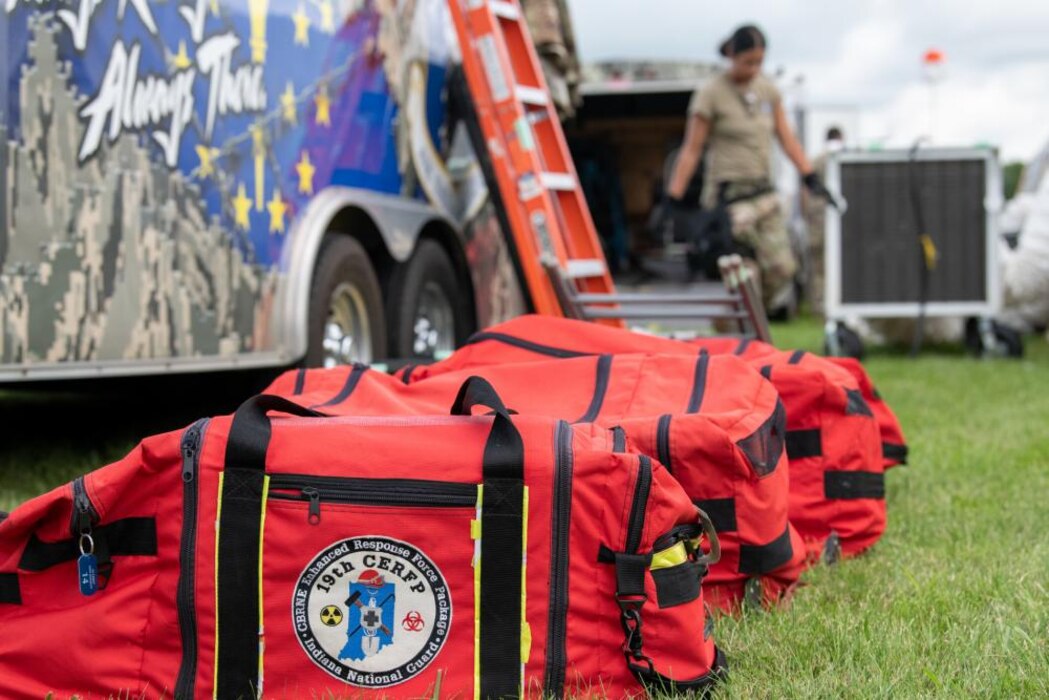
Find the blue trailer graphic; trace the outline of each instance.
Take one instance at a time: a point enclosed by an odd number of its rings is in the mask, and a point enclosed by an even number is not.
[[[431,353],[451,346],[475,328],[524,311],[524,297],[472,149],[463,109],[454,92],[458,49],[444,0],[5,0],[0,22],[0,225],[0,381],[290,364],[303,359],[317,364]]]

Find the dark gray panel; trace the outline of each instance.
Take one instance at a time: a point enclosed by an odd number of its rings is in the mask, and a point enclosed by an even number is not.
[[[842,303],[890,303],[918,301],[921,260],[917,238],[918,233],[913,212],[911,177],[915,180],[927,230],[935,242],[940,259],[931,276],[929,302],[980,302],[985,300],[987,240],[984,200],[986,181],[986,162],[982,160],[865,163],[842,163],[841,168],[842,193],[850,205],[842,221]]]

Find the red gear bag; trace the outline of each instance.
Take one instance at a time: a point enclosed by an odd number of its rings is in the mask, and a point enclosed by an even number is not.
[[[595,686],[611,696],[632,696],[653,688],[705,689],[724,671],[724,660],[710,636],[699,579],[718,549],[712,527],[668,473],[646,457],[614,452],[610,430],[509,413],[482,379],[465,383],[449,417],[325,418],[277,396],[258,396],[244,403],[233,416],[199,421],[185,430],[147,439],[124,459],[22,505],[0,524],[0,696],[11,699],[64,695],[202,698],[289,698],[352,694],[356,697],[429,696],[482,696],[583,694]],[[481,406],[491,415],[470,415]]]
[[[721,541],[722,557],[704,580],[705,595],[710,603],[726,610],[738,604],[748,590],[765,602],[775,602],[796,583],[806,564],[806,547],[788,520],[789,480],[784,449],[784,412],[775,389],[746,363],[732,356],[713,357],[704,352],[689,356],[607,355],[482,367],[467,371],[451,372],[407,385],[398,379],[363,366],[291,371],[280,377],[266,390],[334,415],[432,414],[447,406],[470,372],[485,377],[514,411],[622,427],[637,451],[657,458],[674,476],[697,505],[711,515]]]
[[[402,380],[413,382],[452,371],[505,363],[525,362],[540,356],[566,358],[602,353],[694,354],[697,346],[718,353],[744,354],[753,343],[757,354],[748,361],[762,368],[782,395],[787,414],[787,452],[791,467],[791,521],[803,536],[813,557],[821,554],[827,545],[839,545],[845,555],[858,554],[879,539],[885,528],[884,471],[878,427],[855,379],[847,371],[808,353],[784,353],[758,341],[718,338],[685,342],[578,321],[533,315],[518,317],[474,335],[466,345],[446,359],[431,365],[407,367],[397,373]]]

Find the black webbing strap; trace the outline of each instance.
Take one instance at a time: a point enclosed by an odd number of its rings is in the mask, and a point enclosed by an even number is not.
[[[801,459],[811,457],[817,457],[822,455],[821,438],[821,430],[817,429],[797,430],[786,431],[786,449],[789,460]]]
[[[695,365],[693,383],[689,402],[685,412],[691,414],[698,413],[701,407],[705,393],[709,363],[709,352],[705,349],[701,349]]]
[[[693,503],[707,514],[713,524],[715,531],[720,533],[729,532],[734,532],[738,530],[734,498],[720,499],[693,500]]]
[[[788,361],[788,364],[793,365],[798,365],[806,353],[804,350],[795,350],[791,355]]]
[[[6,604],[21,605],[22,601],[18,577],[17,573],[0,573],[0,604]]]
[[[485,447],[483,459],[483,488],[481,522],[480,663],[480,697],[485,698],[518,697],[522,690],[521,666],[523,529],[524,463],[524,445],[507,409],[490,383],[474,375],[463,384],[452,406],[452,415],[470,415],[473,406],[484,406],[494,411],[494,419]]]
[[[227,443],[220,503],[217,562],[217,611],[216,652],[217,680],[215,696],[219,698],[255,697],[258,681],[259,659],[259,567],[263,488],[267,451],[271,436],[271,426],[267,412],[278,411],[303,416],[316,416],[320,414],[281,397],[270,395],[260,395],[243,402],[234,415]]]
[[[361,364],[355,364],[349,374],[343,386],[337,394],[324,403],[313,406],[313,408],[321,408],[336,405],[343,402],[350,397],[357,387],[364,373],[368,370],[368,366]]]
[[[745,338],[740,341],[735,350],[733,354],[739,356],[744,355],[752,341],[752,338]]]
[[[117,520],[107,524],[93,527],[91,535],[94,542],[94,551],[99,561],[106,561],[109,557],[127,555],[156,556],[157,549],[156,520],[152,517],[135,517]],[[25,546],[17,567],[25,571],[38,572],[59,564],[77,559],[80,554],[78,540],[72,538],[51,542],[41,541],[34,532]]]
[[[772,369],[772,365],[768,364],[763,366],[760,370],[760,374],[767,380],[771,380]]]
[[[588,356],[594,353],[576,351],[545,345],[499,332],[487,331],[481,331],[473,335],[466,341],[465,345],[470,345],[488,341],[495,341],[539,354],[560,358],[572,358]]]
[[[717,685],[727,678],[728,666],[727,660],[720,648],[715,647],[715,659],[709,672],[692,679],[678,680],[669,678],[655,671],[642,668],[634,669],[635,675],[651,695],[657,696],[661,695],[670,696],[688,693],[688,697],[704,700],[712,697]],[[714,619],[708,615],[707,619],[708,623]]]
[[[409,385],[411,382],[411,377],[413,373],[418,366],[417,364],[408,364],[403,368],[401,376],[401,380],[404,385]]]
[[[296,374],[296,379],[293,392],[293,395],[301,395],[304,391],[307,372],[306,368],[299,368]]]
[[[753,575],[767,573],[773,571],[789,561],[793,555],[789,525],[780,536],[768,543],[761,545],[754,545],[741,543],[740,548],[739,573]]]
[[[884,499],[885,495],[884,474],[880,472],[858,471],[827,471],[824,475],[824,487],[825,497],[829,499]]]
[[[861,415],[873,418],[873,413],[859,389],[846,389],[847,401],[845,415]]]
[[[598,418],[606,395],[609,382],[609,376],[613,360],[613,356],[609,354],[599,356],[596,366],[595,384],[591,402],[585,414],[574,422],[581,423],[593,422]]]
[[[633,553],[614,552],[614,560],[616,580],[616,601],[620,609],[620,620],[624,636],[623,651],[628,667],[636,675],[655,672],[652,660],[644,654],[642,628],[641,610],[647,599],[645,591],[645,575],[651,560],[650,555],[641,555]]]
[[[883,457],[903,464],[907,464],[908,450],[908,446],[904,444],[900,444],[884,442],[882,444]]]

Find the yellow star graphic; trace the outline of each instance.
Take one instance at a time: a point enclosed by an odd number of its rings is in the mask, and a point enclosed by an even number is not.
[[[316,168],[310,161],[307,151],[303,151],[300,160],[295,166],[299,179],[299,192],[304,194],[313,195],[313,179]]]
[[[292,124],[296,124],[296,100],[292,83],[288,81],[285,92],[280,97],[280,102],[282,109],[282,115],[284,120]]]
[[[322,0],[319,5],[321,17],[320,24],[320,29],[325,32],[330,33],[334,33],[335,29],[334,22],[334,16],[332,3],[328,0]]]
[[[244,184],[240,183],[238,189],[237,194],[232,201],[235,215],[234,216],[236,226],[244,230],[250,229],[250,218],[251,200],[247,197]]]
[[[275,189],[272,198],[267,205],[270,217],[270,222],[269,231],[283,233],[285,229],[284,217],[287,209],[287,205],[281,198],[279,190]]]
[[[218,149],[202,145],[196,145],[195,150],[200,162],[197,173],[197,176],[201,179],[214,175],[214,159],[218,157],[220,153]]]
[[[185,41],[180,41],[178,51],[178,53],[171,58],[172,65],[175,70],[184,70],[192,65],[192,62],[188,56],[187,49]]]
[[[330,107],[330,100],[328,96],[326,86],[321,85],[318,90],[314,98],[316,110],[315,119],[315,124],[327,126],[331,126]]]
[[[295,27],[294,43],[298,45],[309,46],[309,32],[310,22],[309,18],[305,12],[301,3],[292,17]]]

